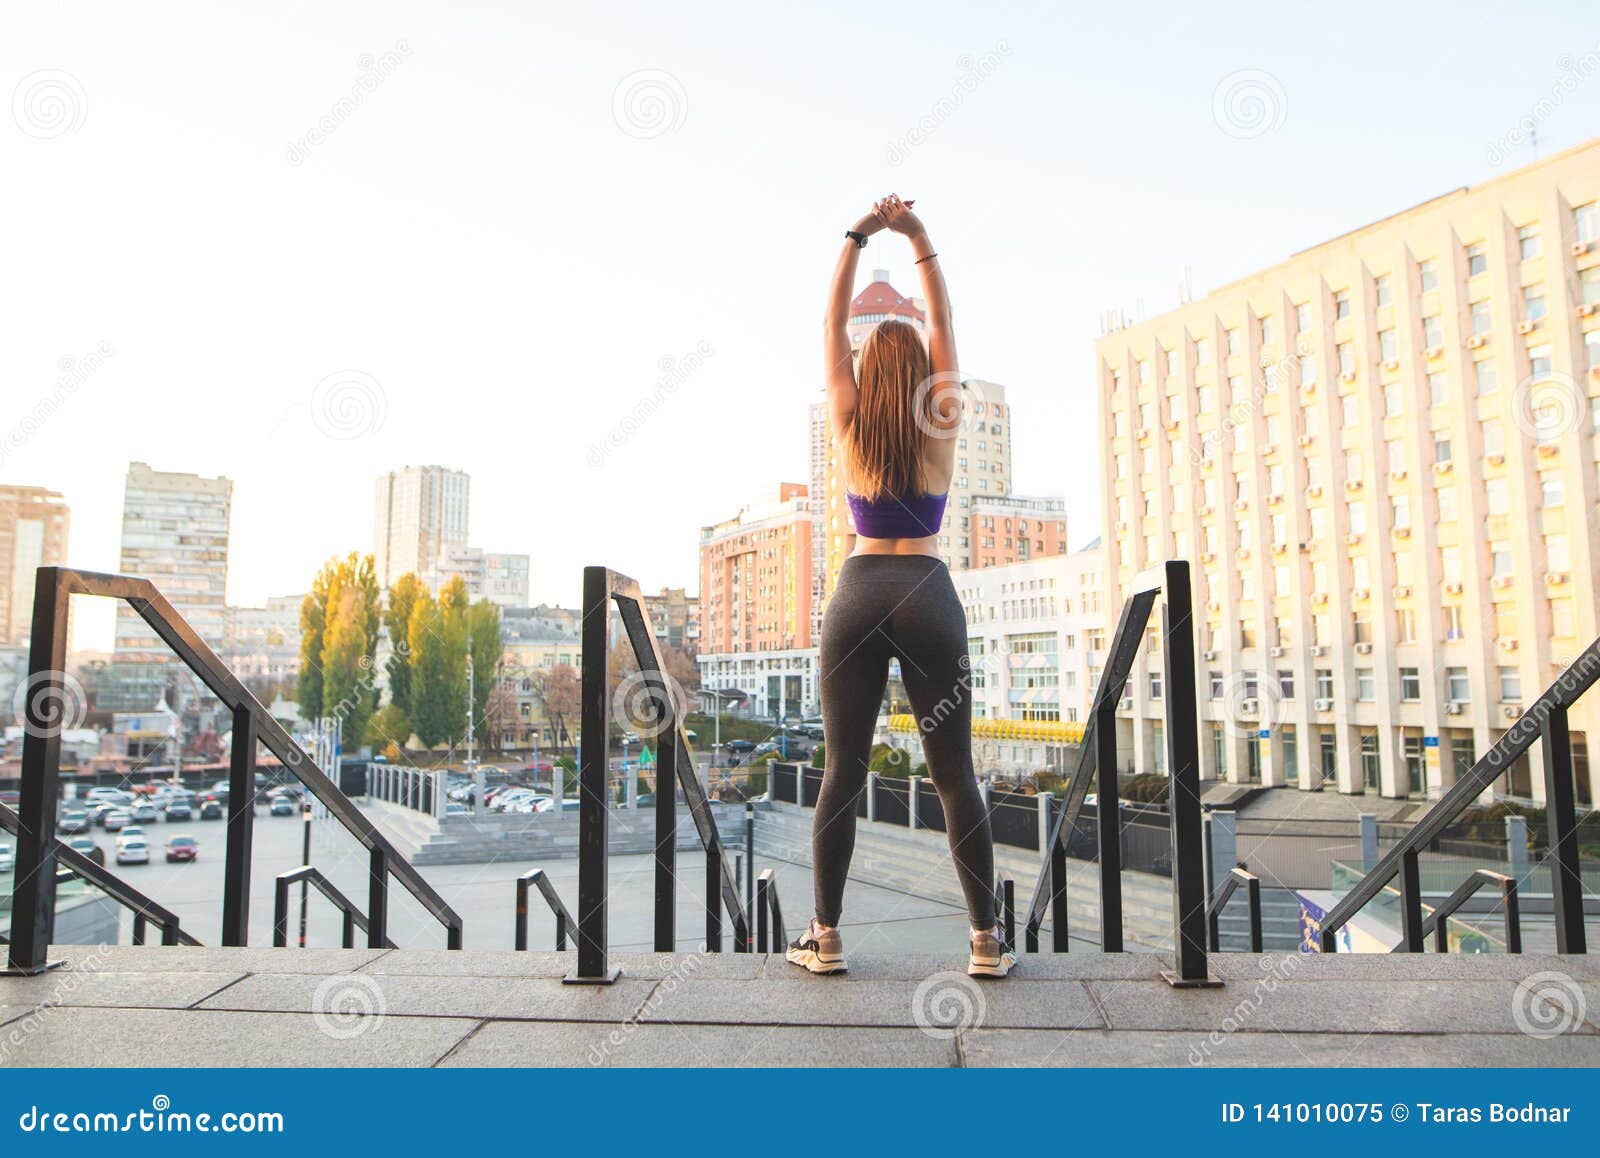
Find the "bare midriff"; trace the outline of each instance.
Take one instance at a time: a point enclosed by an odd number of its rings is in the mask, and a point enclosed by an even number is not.
[[[937,546],[937,536],[928,536],[915,538],[895,538],[875,539],[857,535],[850,556],[867,555],[924,555],[938,558],[939,554]]]

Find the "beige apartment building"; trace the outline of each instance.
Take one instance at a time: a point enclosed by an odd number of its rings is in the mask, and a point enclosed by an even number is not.
[[[69,508],[61,495],[37,486],[0,486],[0,647],[20,647],[29,641],[36,569],[42,566],[58,566],[66,564],[70,518]]]
[[[1471,766],[1597,634],[1597,485],[1600,367],[1600,140],[1471,188],[1461,188],[1312,248],[1159,317],[1112,329],[1096,345],[1111,618],[1138,572],[1170,557],[1193,560],[1203,776],[1397,797],[1435,796]],[[1121,745],[1126,764],[1153,769],[1160,744],[1161,657],[1154,641],[1142,650],[1122,706]],[[1593,770],[1600,759],[1600,698],[1588,696],[1571,715],[1580,804],[1594,802]],[[1503,794],[1543,799],[1537,759],[1498,784]]]

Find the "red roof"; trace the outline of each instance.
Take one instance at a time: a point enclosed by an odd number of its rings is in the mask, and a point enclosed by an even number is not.
[[[886,314],[923,321],[925,316],[909,299],[903,296],[885,281],[873,281],[859,293],[851,303],[850,316]]]

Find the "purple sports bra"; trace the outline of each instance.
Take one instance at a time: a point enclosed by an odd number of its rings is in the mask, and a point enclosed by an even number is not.
[[[949,493],[873,500],[847,492],[846,498],[858,536],[876,539],[903,538],[919,538],[938,534]]]

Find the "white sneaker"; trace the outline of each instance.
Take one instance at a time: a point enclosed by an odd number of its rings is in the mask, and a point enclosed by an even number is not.
[[[824,932],[818,931],[814,917],[799,935],[787,948],[786,959],[791,963],[806,969],[811,973],[824,975],[847,971],[841,937],[837,929],[831,929]]]
[[[1002,937],[993,932],[984,932],[971,935],[968,974],[972,976],[1001,978],[1005,977],[1016,963],[1016,957],[1005,944]]]

